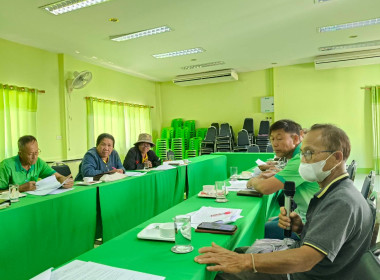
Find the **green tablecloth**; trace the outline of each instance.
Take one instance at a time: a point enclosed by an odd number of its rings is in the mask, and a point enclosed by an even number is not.
[[[191,163],[187,166],[188,192],[188,196],[190,197],[199,193],[203,189],[203,185],[212,185],[216,183],[214,182],[220,180],[224,180],[227,178],[226,165],[227,161],[226,156],[222,155],[203,155],[203,156],[192,158],[190,159]]]
[[[205,246],[210,246],[212,241],[226,248],[231,249],[240,246],[251,245],[256,238],[262,238],[264,234],[264,226],[266,210],[266,195],[262,198],[236,196],[236,193],[231,192],[228,196],[229,202],[223,204],[217,203],[212,199],[193,197],[149,220],[106,243],[78,257],[77,259],[96,262],[112,266],[134,270],[158,275],[165,276],[167,280],[214,279],[215,273],[211,273],[206,270],[204,265],[197,264],[193,260],[198,253],[198,249]],[[198,209],[202,206],[224,207],[235,208],[243,208],[242,215],[244,218],[237,220],[238,231],[232,236],[226,235],[202,233],[198,233],[192,232],[192,244],[195,250],[187,254],[174,254],[170,250],[174,243],[157,241],[141,240],[137,239],[137,234],[144,228],[151,223],[164,222],[170,222],[175,215],[188,213]]]
[[[96,223],[96,188],[92,187],[88,188],[76,186],[75,189],[58,195],[38,196],[28,195],[6,209],[0,210],[1,236],[0,246],[1,250],[0,259],[0,279],[5,280],[28,279],[53,266],[57,266],[93,248]]]
[[[98,185],[102,227],[103,227],[103,241],[107,241],[177,204],[184,200],[184,196],[186,181],[186,166],[181,166],[174,169],[162,171],[150,171],[145,175],[138,177],[129,177],[119,181],[108,183]]]
[[[275,154],[273,153],[256,153],[236,152],[218,152],[210,155],[223,155],[227,157],[227,173],[229,177],[230,175],[230,166],[234,166],[238,167],[238,173],[242,173],[241,172],[249,169],[257,165],[256,162],[257,159],[261,159],[263,161],[274,158]]]

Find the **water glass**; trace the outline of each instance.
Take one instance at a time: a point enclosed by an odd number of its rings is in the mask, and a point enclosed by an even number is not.
[[[231,166],[230,169],[230,177],[231,181],[236,181],[238,177],[238,167],[235,167]]]
[[[174,218],[175,240],[175,246],[171,247],[171,251],[175,253],[182,254],[191,252],[194,248],[191,244],[191,220],[190,216],[186,215],[179,215]]]
[[[225,182],[223,181],[217,181],[215,182],[216,192],[216,202],[227,202],[228,200],[226,198],[226,189]]]
[[[11,201],[11,203],[18,202],[19,200],[19,185],[15,184],[10,184],[9,187],[9,197]]]
[[[169,162],[170,161],[174,161],[175,160],[175,156],[173,154],[169,154],[168,157]]]
[[[149,163],[150,162],[146,161],[144,163],[144,169],[149,169]]]

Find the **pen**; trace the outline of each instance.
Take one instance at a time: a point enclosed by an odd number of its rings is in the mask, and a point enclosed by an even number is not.
[[[231,214],[231,211],[229,211],[222,213],[212,214],[211,217],[222,215],[226,215]]]

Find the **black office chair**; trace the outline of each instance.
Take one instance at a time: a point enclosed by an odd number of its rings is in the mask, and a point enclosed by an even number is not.
[[[215,152],[215,144],[217,133],[216,128],[213,126],[212,126],[208,128],[205,138],[202,142],[201,145],[201,155],[205,154],[209,154]]]
[[[264,120],[260,122],[260,125],[258,134],[256,138],[256,143],[260,148],[260,152],[266,152],[266,149],[267,147],[270,143],[269,138],[269,134],[270,124],[268,120]]]
[[[232,149],[232,144],[231,129],[229,124],[227,123],[223,123],[220,125],[220,129],[219,134],[216,138],[216,150],[220,152],[230,152]]]
[[[70,175],[71,173],[71,171],[68,165],[67,165],[62,162],[54,162],[52,166],[51,167],[57,172],[62,175],[66,177]]]
[[[269,153],[273,153],[273,148],[271,144],[269,144],[266,149],[266,152]]]
[[[247,152],[247,149],[250,144],[249,136],[248,132],[244,129],[242,129],[242,130],[238,132],[237,142],[237,146],[235,148],[234,146],[234,151],[237,152]]]
[[[247,152],[254,153],[260,153],[260,149],[258,145],[252,145],[248,147]]]
[[[251,146],[253,144],[255,144],[254,126],[254,122],[253,118],[245,118],[244,120],[243,129],[245,129],[248,133],[249,138]]]
[[[376,176],[374,171],[371,171],[368,176],[366,176],[364,181],[363,184],[361,191],[362,194],[365,199],[369,198],[374,188],[375,182],[375,176]]]
[[[354,273],[355,276],[354,279],[367,280],[378,280],[380,275],[380,258],[379,260],[380,252],[380,242],[363,254],[359,261],[356,269]]]
[[[216,133],[217,131],[216,136],[220,135],[219,134],[220,128],[219,127],[219,123],[212,123],[211,126],[216,128]]]
[[[349,177],[353,182],[355,179],[357,167],[357,164],[355,160],[352,160],[351,164],[347,167],[347,172],[349,175]]]

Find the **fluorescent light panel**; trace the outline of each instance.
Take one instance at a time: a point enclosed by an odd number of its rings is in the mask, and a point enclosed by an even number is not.
[[[166,53],[156,54],[153,55],[153,57],[158,58],[166,58],[178,56],[194,54],[201,53],[205,51],[204,49],[200,48],[193,48],[191,49],[183,50]]]
[[[318,4],[331,1],[332,0],[314,0],[314,3],[317,4]]]
[[[114,36],[111,36],[110,39],[114,41],[118,41],[118,42],[132,39],[136,39],[141,37],[159,34],[162,33],[171,31],[171,28],[167,26],[162,26],[156,28],[150,29],[132,33]]]
[[[374,19],[366,20],[342,24],[338,25],[334,25],[322,27],[317,28],[317,31],[320,32],[326,32],[342,30],[346,29],[350,29],[359,27],[363,27],[373,25],[380,24],[380,18],[376,18]]]
[[[182,69],[187,70],[202,68],[214,66],[219,65],[225,64],[225,62],[223,61],[218,61],[216,62],[205,63],[203,64],[193,65],[182,67]]]
[[[370,47],[379,46],[380,44],[380,40],[375,40],[373,41],[361,42],[350,44],[335,45],[331,46],[320,47],[319,50],[320,51],[324,51],[339,50],[344,49],[359,48]]]
[[[109,1],[111,0],[62,0],[64,1],[60,1],[43,6],[39,7],[55,15],[59,15],[62,14],[83,8],[98,4]]]

